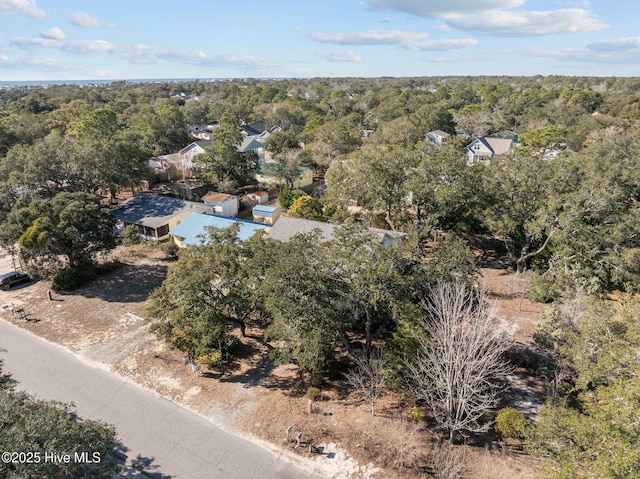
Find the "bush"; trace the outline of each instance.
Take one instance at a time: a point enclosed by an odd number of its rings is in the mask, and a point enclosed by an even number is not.
[[[319,388],[315,387],[310,387],[307,389],[306,396],[307,398],[312,401],[317,401],[320,396],[321,392]]]
[[[532,277],[531,290],[530,288],[529,299],[532,301],[540,303],[550,303],[559,296],[558,285],[552,280],[547,279],[538,274],[534,273]]]
[[[212,350],[208,352],[203,354],[202,354],[197,357],[195,362],[206,366],[211,369],[217,365],[221,361],[222,357],[222,353],[218,350]]]
[[[163,240],[160,244],[160,248],[165,255],[166,259],[173,261],[173,260],[177,260],[180,248],[179,247],[172,238],[168,240]]]
[[[133,225],[128,225],[120,232],[120,236],[122,240],[123,245],[127,246],[139,243],[141,241],[141,237],[139,236],[137,227]]]
[[[496,417],[495,426],[496,431],[505,437],[509,437],[522,439],[525,437],[526,429],[528,422],[523,412],[511,407],[500,409]]]
[[[424,421],[425,417],[425,413],[423,412],[418,408],[414,406],[410,408],[407,414],[407,416],[410,421],[418,423]]]
[[[73,269],[67,267],[58,271],[53,278],[52,283],[52,288],[56,291],[69,291],[79,287],[96,278],[97,275],[95,266],[91,264],[87,264]]]
[[[286,187],[285,187],[280,191],[279,198],[279,203],[282,209],[288,210],[296,199],[305,194],[300,190],[293,190],[293,191]]]

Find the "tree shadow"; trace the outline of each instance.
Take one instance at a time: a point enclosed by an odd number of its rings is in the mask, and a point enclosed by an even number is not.
[[[117,475],[118,478],[142,478],[165,479],[170,479],[172,476],[162,473],[159,465],[154,463],[155,457],[146,457],[139,454],[133,458],[129,458],[127,454],[130,450],[123,443],[119,442],[113,445],[113,449],[107,460],[114,462],[119,465],[119,471]]]
[[[234,350],[220,365],[213,369],[217,372],[211,376],[223,382],[243,383],[245,387],[253,387],[261,385],[264,378],[270,374],[275,367],[270,359],[264,353],[260,347],[262,344],[258,337],[252,335],[245,337],[256,341],[248,341],[242,340]],[[240,372],[244,363],[253,365],[247,370]]]
[[[140,476],[128,476],[131,477],[141,477],[157,479],[170,479],[172,476],[163,473],[158,469],[160,469],[159,465],[155,464],[154,463],[155,458],[149,458],[138,455],[130,461],[131,467],[134,471],[140,473]]]
[[[108,302],[126,303],[131,302],[141,302],[146,300],[151,292],[161,285],[166,277],[168,267],[164,265],[149,265],[145,264],[137,265],[124,264],[117,269],[99,277],[94,281],[67,294],[83,296],[87,298],[98,298]]]

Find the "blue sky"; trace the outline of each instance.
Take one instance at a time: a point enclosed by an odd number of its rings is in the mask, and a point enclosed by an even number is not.
[[[157,0],[0,0],[0,81],[183,78],[342,77],[477,75],[519,75],[640,76],[640,3],[636,0],[293,0],[191,0],[184,2]]]

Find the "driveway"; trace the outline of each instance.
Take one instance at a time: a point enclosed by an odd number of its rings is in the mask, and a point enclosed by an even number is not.
[[[86,419],[101,419],[115,426],[128,458],[127,465],[137,468],[128,475],[162,478],[267,479],[319,478],[284,460],[274,453],[237,436],[226,433],[204,418],[111,372],[89,365],[67,351],[3,320],[0,320],[0,359],[4,361],[3,369],[19,381],[18,388],[45,399],[73,402],[80,417]]]

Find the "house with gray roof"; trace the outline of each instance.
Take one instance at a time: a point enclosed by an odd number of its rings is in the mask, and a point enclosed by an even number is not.
[[[133,197],[113,209],[112,213],[116,219],[116,232],[120,231],[125,227],[131,225],[136,226],[140,236],[147,240],[158,240],[167,236],[170,230],[176,226],[185,218],[193,212],[214,214],[214,210],[212,206],[170,197],[148,194],[141,194]]]
[[[434,130],[426,133],[426,141],[436,145],[436,146],[441,147],[446,144],[451,136],[450,134],[441,130]]]
[[[509,153],[517,144],[517,135],[509,131],[503,131],[495,134],[478,138],[472,141],[467,147],[467,163],[472,164],[477,163],[482,161],[487,162],[499,155]]]
[[[281,216],[265,237],[284,242],[288,241],[297,234],[307,234],[312,232],[318,230],[320,235],[319,241],[328,241],[334,239],[334,233],[338,225],[317,221],[285,216]],[[378,238],[380,243],[387,245],[394,243],[403,237],[404,234],[382,229],[374,228],[367,228],[370,232]]]

